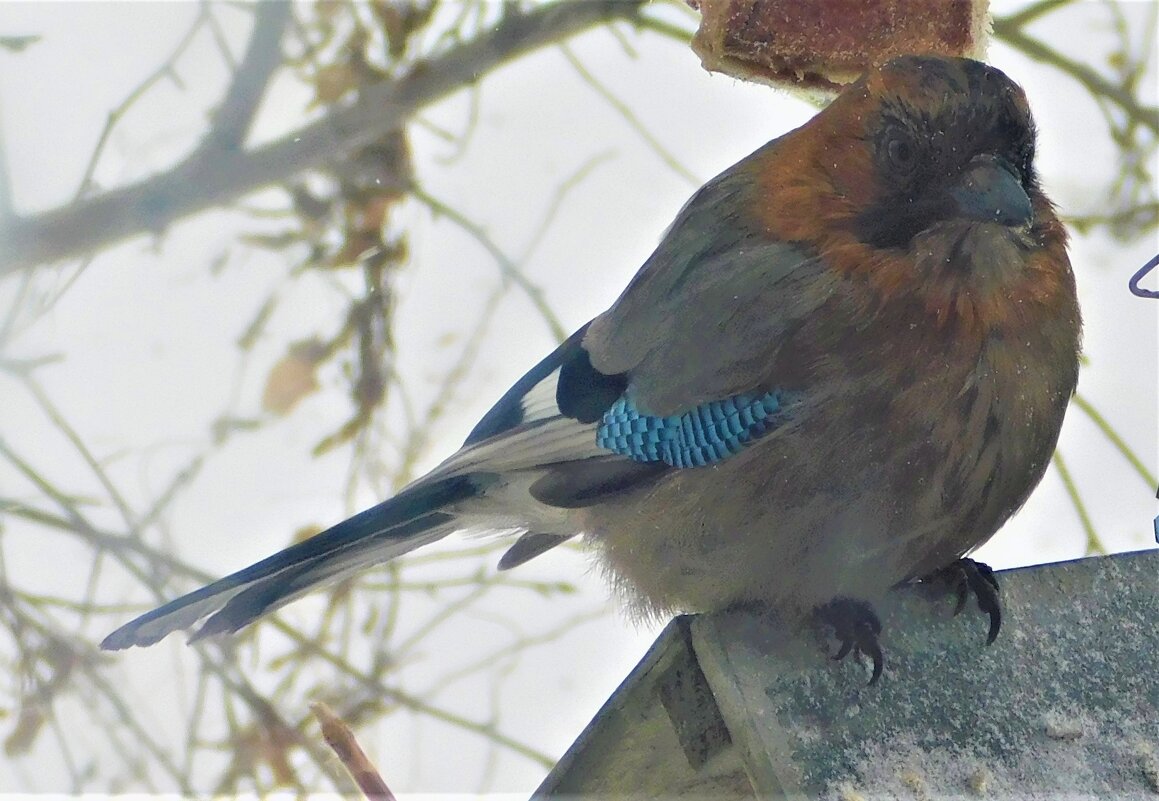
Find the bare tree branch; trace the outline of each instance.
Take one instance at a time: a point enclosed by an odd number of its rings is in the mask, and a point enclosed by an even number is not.
[[[163,231],[171,222],[201,210],[229,203],[262,186],[281,181],[368,144],[396,128],[422,108],[478,80],[500,66],[531,51],[617,19],[633,19],[644,0],[595,0],[579,3],[561,1],[528,13],[509,12],[492,31],[429,61],[418,64],[406,77],[365,90],[359,101],[270,144],[251,151],[227,153],[209,161],[194,156],[166,172],[125,187],[44,213],[0,223],[0,276],[44,263],[80,255],[138,234]]]
[[[291,5],[284,0],[266,0],[257,5],[251,38],[245,54],[236,69],[233,81],[221,103],[214,113],[211,128],[195,157],[212,158],[238,149],[243,144],[270,79],[282,62],[281,41],[290,17]]]

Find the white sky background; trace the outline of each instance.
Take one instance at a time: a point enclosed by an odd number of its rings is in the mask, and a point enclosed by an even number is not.
[[[280,256],[234,244],[239,231],[262,230],[259,222],[216,211],[178,224],[158,239],[138,238],[102,253],[51,310],[21,332],[8,358],[66,357],[39,377],[130,499],[144,504],[209,437],[209,424],[225,410],[257,417],[265,376],[289,340],[331,332],[344,309],[332,293],[300,283],[285,299],[248,363],[239,370],[236,340],[285,270]],[[595,156],[609,154],[571,194],[526,269],[570,330],[581,325],[614,300],[695,186],[669,168],[577,74],[559,52],[550,49],[502,69],[481,85],[478,125],[460,161],[444,166],[452,147],[417,127],[412,129],[417,170],[426,191],[478,222],[508,253],[519,254],[534,235],[560,184]],[[26,212],[57,206],[72,196],[110,109],[169,53],[195,14],[194,4],[41,4],[0,4],[0,35],[39,34],[43,40],[17,56],[0,50],[0,123],[18,210]],[[168,547],[212,574],[231,572],[283,546],[297,526],[331,523],[380,499],[365,489],[346,502],[347,450],[311,461],[308,450],[350,414],[339,380],[330,374],[329,389],[306,399],[292,415],[254,434],[237,436],[213,459],[167,518]],[[606,31],[575,40],[573,51],[701,182],[812,115],[810,106],[785,94],[703,72],[694,54],[670,41],[627,33],[634,56]],[[1126,279],[1159,249],[1156,239],[1125,246],[1101,234],[1075,240],[1072,250],[1087,325],[1081,389],[1155,471],[1157,452],[1157,303],[1128,294]],[[549,753],[561,754],[648,647],[657,632],[610,613],[522,656],[500,697],[502,730]],[[493,260],[457,228],[412,205],[403,213],[413,264],[398,277],[397,364],[420,404],[457,352],[445,340],[468,329],[498,272]],[[1039,168],[1048,192],[1064,214],[1097,213],[1116,157],[1096,106],[1077,84],[994,43],[989,59],[1026,88],[1041,130]],[[493,753],[484,741],[402,713],[359,735],[395,792],[532,791],[543,768],[506,752]],[[187,152],[229,77],[207,39],[178,64],[184,90],[164,80],[118,129],[96,176],[112,187],[164,168]],[[1153,547],[1154,494],[1076,408],[1071,409],[1060,443],[1104,543],[1115,551]],[[551,333],[518,293],[511,293],[486,337],[457,410],[435,433],[423,465],[432,466],[452,451],[500,393],[554,346]],[[996,568],[1080,557],[1085,535],[1054,469],[1025,508],[980,554]],[[126,652],[109,659],[108,676],[126,687],[126,703],[154,707],[157,737],[182,728],[195,662],[178,637],[152,649]],[[99,494],[73,452],[14,383],[0,374],[0,437],[61,485]],[[530,593],[508,596],[503,614],[534,632],[604,604],[608,592],[579,555],[561,550],[525,567],[528,577],[580,582],[578,596],[544,601]],[[11,523],[0,542],[8,573],[49,592],[87,577],[84,551]],[[1097,64],[1113,44],[1102,6],[1091,2],[1051,16],[1031,30],[1055,46]],[[475,614],[450,625],[429,643],[428,658],[467,661],[487,650],[503,623]],[[64,792],[56,749],[44,747],[19,762],[0,760],[0,788]],[[308,96],[298,84],[282,79],[262,111],[257,136],[271,137],[300,124]],[[488,685],[467,681],[436,696],[440,706],[479,720],[491,713]],[[423,116],[441,127],[461,131],[469,110],[462,93]],[[224,12],[236,53],[246,41],[248,14]],[[102,735],[77,717],[76,753],[98,748]],[[144,600],[138,588],[108,580],[104,601]],[[43,269],[38,286],[45,294],[64,284],[72,269]],[[3,495],[32,496],[32,490],[2,466]],[[425,689],[422,662],[410,669],[405,687]],[[9,308],[15,281],[0,282],[0,310]],[[1123,6],[1142,25],[1150,12],[1143,2]],[[286,611],[289,618],[315,610],[307,600]],[[1149,103],[1155,103],[1159,77],[1152,63]]]

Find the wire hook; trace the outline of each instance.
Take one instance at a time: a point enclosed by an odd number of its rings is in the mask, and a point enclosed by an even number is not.
[[[1149,273],[1159,265],[1159,253],[1132,276],[1128,285],[1131,292],[1138,297],[1159,299],[1159,291],[1146,289],[1139,286],[1140,281]]]

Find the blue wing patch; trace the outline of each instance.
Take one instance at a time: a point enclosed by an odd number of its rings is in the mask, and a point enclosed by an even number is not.
[[[744,446],[775,427],[783,415],[786,401],[784,394],[777,390],[762,395],[742,394],[702,404],[685,413],[664,417],[642,414],[630,398],[622,396],[604,414],[597,430],[597,445],[638,462],[663,462],[674,467],[681,468],[714,464],[740,451]]]

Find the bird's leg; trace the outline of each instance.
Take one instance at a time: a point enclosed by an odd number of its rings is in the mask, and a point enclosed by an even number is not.
[[[1000,587],[992,569],[986,564],[967,558],[960,558],[937,571],[922,578],[920,583],[943,589],[956,596],[955,616],[962,612],[970,595],[974,595],[979,610],[989,616],[990,624],[986,645],[992,644],[998,635],[1001,625]]]
[[[880,621],[870,603],[849,598],[837,598],[814,609],[814,617],[819,623],[832,627],[836,638],[840,643],[839,649],[833,656],[833,660],[842,660],[851,653],[856,657],[864,655],[872,660],[873,668],[869,686],[877,682],[883,670],[883,657],[878,638],[882,629]]]

